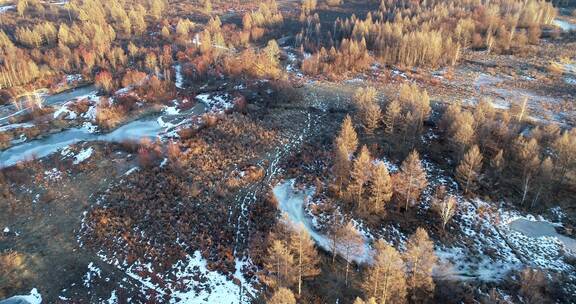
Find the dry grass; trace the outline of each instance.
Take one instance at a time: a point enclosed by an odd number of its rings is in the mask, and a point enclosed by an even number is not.
[[[25,258],[24,254],[14,251],[8,251],[0,254],[0,299],[5,298],[9,296],[9,290],[4,290],[10,288],[19,288],[21,284],[23,278],[26,278],[30,276],[30,272],[26,268]]]

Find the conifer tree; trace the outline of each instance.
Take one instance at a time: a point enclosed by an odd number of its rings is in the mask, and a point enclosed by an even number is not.
[[[405,265],[399,252],[393,247],[381,239],[374,244],[375,252],[374,261],[368,269],[362,284],[362,288],[365,294],[376,299],[377,303],[388,303],[392,304],[399,303],[405,303],[406,299],[406,288]]]
[[[273,288],[280,287],[290,287],[296,282],[296,274],[294,261],[294,257],[283,241],[279,240],[273,240],[269,248],[266,256],[264,260],[264,269],[265,271],[262,277],[264,283]]]
[[[470,192],[468,191],[475,189],[480,175],[480,169],[481,171],[483,157],[477,145],[473,145],[464,156],[456,170],[456,179],[464,189],[465,194]]]
[[[353,167],[351,173],[351,181],[348,187],[348,189],[351,194],[351,199],[355,202],[358,209],[362,211],[364,210],[363,201],[363,195],[365,190],[365,186],[368,181],[370,177],[371,161],[371,157],[368,148],[364,145],[361,149],[357,157],[353,163]]]
[[[356,131],[354,129],[351,117],[348,114],[343,121],[341,129],[336,140],[337,144],[341,143],[345,147],[349,154],[353,153],[356,151],[358,144],[358,139]]]
[[[399,199],[404,205],[406,211],[410,205],[414,205],[419,198],[422,191],[427,185],[426,174],[421,163],[418,152],[414,150],[409,155],[402,163],[400,170],[395,179],[394,190]]]
[[[392,183],[390,175],[386,166],[383,162],[379,162],[379,163],[373,166],[371,177],[370,198],[370,207],[371,211],[378,214],[382,214],[385,208],[385,205],[391,200],[393,193]]]
[[[435,286],[432,276],[432,271],[437,261],[437,258],[434,252],[434,246],[427,233],[423,228],[418,228],[414,234],[409,239],[406,246],[406,250],[404,254],[404,258],[407,269],[407,281],[411,302],[422,302],[433,296],[434,292]]]
[[[397,127],[397,125],[401,117],[401,108],[399,103],[396,99],[394,100],[393,100],[387,105],[385,113],[384,122],[386,126],[386,129],[385,129],[388,134],[394,134]]]
[[[318,254],[313,242],[302,223],[298,227],[292,227],[289,242],[289,248],[295,258],[295,267],[297,268],[298,286],[298,295],[301,295],[302,283],[304,279],[314,277],[320,274],[319,262],[320,262]]]
[[[344,225],[338,232],[339,236],[338,247],[339,248],[343,258],[346,260],[345,281],[345,285],[348,286],[348,278],[350,262],[352,261],[353,257],[361,255],[364,253],[364,243],[362,236],[358,230],[354,226],[351,221]]]
[[[296,304],[296,300],[291,290],[283,287],[280,287],[267,302],[267,304]]]

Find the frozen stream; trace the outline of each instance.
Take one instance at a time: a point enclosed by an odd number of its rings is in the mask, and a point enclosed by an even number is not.
[[[43,139],[35,140],[14,146],[4,151],[0,152],[0,167],[5,167],[13,165],[20,161],[36,158],[40,158],[45,157],[69,145],[83,141],[103,141],[110,142],[135,141],[144,138],[155,138],[163,129],[156,120],[149,119],[147,120],[137,120],[122,126],[110,133],[106,134],[102,134],[90,133],[88,129],[84,128],[77,128],[69,129],[59,133],[53,134]]]
[[[304,206],[306,199],[312,196],[315,190],[312,187],[304,190],[299,190],[294,187],[295,180],[292,179],[278,184],[273,188],[274,197],[278,200],[280,210],[287,214],[290,220],[295,224],[303,224],[307,231],[318,246],[322,247],[326,251],[331,252],[331,243],[329,237],[317,231],[313,226],[311,218],[305,213]],[[367,240],[365,241],[363,253],[352,257],[351,259],[357,263],[369,263],[371,260],[371,250]],[[341,253],[343,249],[337,248],[336,250]]]
[[[62,132],[50,135],[45,138],[31,141],[14,146],[6,150],[0,152],[0,168],[14,165],[18,162],[35,158],[43,158],[69,145],[84,141],[100,141],[111,142],[138,141],[144,138],[155,138],[170,128],[176,126],[171,123],[165,122],[166,116],[160,116],[158,117],[147,117],[127,123],[109,133],[101,134],[91,132],[86,128],[76,128],[68,129]],[[199,103],[189,110],[179,114],[175,114],[167,120],[194,115],[199,115],[206,112],[207,108],[204,104]]]
[[[544,221],[533,221],[521,218],[513,221],[509,224],[510,228],[515,231],[519,232],[529,237],[535,238],[546,237],[555,237],[563,243],[565,247],[574,253],[576,253],[576,240],[572,238],[559,234],[551,223]]]
[[[562,30],[567,32],[572,31],[576,31],[576,24],[571,23],[565,20],[560,19],[556,19],[555,21],[554,19],[554,25],[555,25],[561,28]]]

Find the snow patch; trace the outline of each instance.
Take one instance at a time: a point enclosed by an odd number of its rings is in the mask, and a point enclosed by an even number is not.
[[[83,162],[89,158],[93,153],[94,151],[92,147],[90,147],[88,148],[83,150],[76,155],[73,164],[76,165],[77,165]]]

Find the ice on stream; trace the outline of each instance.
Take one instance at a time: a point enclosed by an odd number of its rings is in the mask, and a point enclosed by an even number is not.
[[[308,188],[304,190],[299,190],[294,187],[295,181],[296,180],[292,179],[278,184],[273,188],[274,195],[278,202],[280,210],[288,215],[288,217],[295,225],[303,224],[307,231],[318,246],[329,252],[332,252],[330,238],[316,230],[314,227],[312,219],[306,213],[304,209],[305,202],[314,194],[315,190],[314,188]],[[372,260],[372,250],[369,244],[369,239],[365,236],[364,249],[362,253],[351,257],[352,261],[360,264],[365,263],[370,263]],[[342,256],[343,248],[336,248],[336,251]]]
[[[0,167],[12,166],[21,161],[29,160],[35,158],[42,158],[68,146],[83,141],[101,141],[112,142],[137,141],[143,138],[154,138],[160,134],[164,129],[154,120],[137,120],[122,126],[110,133],[106,134],[99,134],[91,133],[89,129],[83,128],[77,128],[69,129],[63,132],[51,135],[43,139],[27,142],[10,148],[4,151],[0,152]]]

